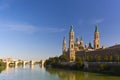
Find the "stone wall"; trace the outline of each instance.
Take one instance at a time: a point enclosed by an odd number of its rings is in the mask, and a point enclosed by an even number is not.
[[[120,45],[116,45],[105,49],[98,49],[94,51],[90,51],[88,52],[84,51],[80,52],[76,52],[76,56],[78,56],[84,58],[85,60],[95,62],[93,61],[97,62],[95,61],[102,62],[100,61],[107,62],[109,61],[110,62],[116,61],[115,62],[119,61],[118,62],[120,61]]]

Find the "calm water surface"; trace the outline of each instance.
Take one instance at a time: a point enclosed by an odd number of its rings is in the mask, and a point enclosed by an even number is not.
[[[0,75],[0,80],[120,80],[120,77],[118,76],[110,76],[104,75],[93,73],[84,72],[78,71],[62,70],[58,69],[46,69],[42,67],[41,67],[38,65],[31,66],[27,65],[27,66],[23,68],[22,66],[17,68],[8,68],[1,72]]]

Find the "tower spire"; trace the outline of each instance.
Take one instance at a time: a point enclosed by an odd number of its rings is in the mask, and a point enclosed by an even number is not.
[[[63,55],[66,51],[66,40],[64,35],[63,42],[63,48],[62,46]]]
[[[75,61],[75,56],[74,43],[74,35],[73,26],[74,25],[70,26],[69,39],[69,55],[70,61]]]
[[[73,27],[73,25],[71,25],[70,28],[70,32],[74,32]]]
[[[100,47],[100,41],[99,36],[98,25],[95,26],[94,39],[94,49],[99,49]]]
[[[98,29],[98,24],[96,24],[95,27],[95,32],[99,32]]]

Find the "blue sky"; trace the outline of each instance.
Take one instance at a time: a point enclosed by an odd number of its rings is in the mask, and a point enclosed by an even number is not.
[[[109,46],[113,45],[118,44],[120,43],[120,36],[119,38],[120,30],[120,0],[0,0],[0,57],[8,57],[10,56],[16,59],[42,59],[47,58],[52,56],[56,56],[61,54],[62,42],[64,36],[65,36],[67,41],[68,39],[68,35],[70,27],[70,25],[74,25],[75,37],[81,37],[81,35],[83,39],[85,44],[87,44],[91,41],[93,44],[94,32],[95,24],[97,23],[99,27],[100,34],[101,46],[104,45]]]

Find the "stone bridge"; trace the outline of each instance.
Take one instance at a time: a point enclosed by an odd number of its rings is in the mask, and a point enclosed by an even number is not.
[[[42,65],[43,67],[46,60],[29,60],[31,61],[25,60],[21,60],[23,61],[3,61],[5,62],[7,67],[11,64],[14,64],[16,68],[18,65],[18,63],[22,63],[22,66],[25,66],[28,62],[29,64],[30,65],[35,65],[33,64],[38,63]]]

